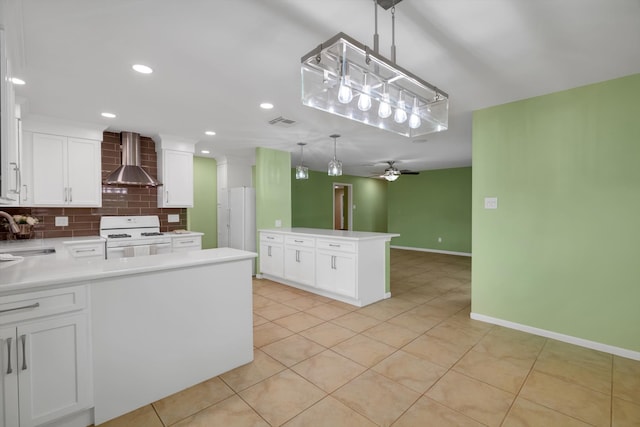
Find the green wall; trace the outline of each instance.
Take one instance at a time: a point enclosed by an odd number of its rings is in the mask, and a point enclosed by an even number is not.
[[[417,175],[406,175],[388,184],[388,231],[402,235],[393,239],[392,245],[416,248],[467,253],[471,253],[471,200],[472,176],[471,167],[424,171]],[[439,236],[443,241],[438,242]]]
[[[199,157],[194,157],[194,207],[187,209],[187,224],[189,230],[194,231],[203,232],[202,245],[203,249],[213,248],[217,247],[217,163],[215,159]]]
[[[291,227],[291,177],[290,170],[291,166],[290,153],[266,148],[258,147],[256,151],[255,179],[256,195],[256,224],[257,230],[275,227],[275,221],[280,219],[282,228]],[[256,271],[259,271],[259,259]],[[257,248],[259,248],[259,241],[257,241]],[[259,239],[258,232],[256,238]]]
[[[478,111],[473,116],[473,240],[472,309],[475,313],[640,352],[640,263],[637,258],[640,239],[640,126],[640,74]],[[483,210],[484,197],[498,197],[498,210]]]
[[[294,227],[305,227],[327,229],[333,229],[333,183],[352,184],[353,202],[357,207],[353,212],[353,231],[387,232],[387,182],[382,180],[344,175],[337,177],[330,177],[324,172],[309,171],[309,180],[295,180],[295,169],[291,169],[290,173],[291,181],[292,218]]]

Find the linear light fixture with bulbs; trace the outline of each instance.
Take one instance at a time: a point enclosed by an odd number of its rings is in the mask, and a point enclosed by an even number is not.
[[[392,61],[378,54],[377,41],[377,31],[374,37],[374,50],[341,32],[304,55],[301,60],[302,88],[302,103],[307,106],[409,137],[413,137],[446,130],[448,126],[448,94],[397,65],[395,61],[395,40],[392,46]],[[392,27],[394,32],[395,25],[394,2]],[[376,11],[376,29],[377,27],[377,4],[374,0]]]

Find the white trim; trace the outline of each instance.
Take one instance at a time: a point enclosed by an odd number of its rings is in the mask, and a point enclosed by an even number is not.
[[[584,339],[563,334],[513,322],[472,312],[470,316],[472,319],[501,326],[533,334],[584,347],[604,352],[623,357],[640,361],[640,352],[630,350],[597,342]]]
[[[384,300],[385,299],[391,298],[391,292],[386,292],[384,296]]]
[[[394,249],[410,250],[415,251],[428,252],[446,254],[451,255],[466,256],[471,257],[472,255],[471,253],[461,252],[449,251],[432,249],[420,248],[400,246],[394,245],[389,246]]]

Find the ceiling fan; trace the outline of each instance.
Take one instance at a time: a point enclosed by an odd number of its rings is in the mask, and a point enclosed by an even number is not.
[[[417,171],[413,171],[405,169],[400,170],[393,165],[397,162],[395,161],[385,161],[389,166],[385,169],[383,173],[379,175],[380,178],[384,178],[388,181],[394,181],[398,179],[402,175],[417,175],[420,173]]]

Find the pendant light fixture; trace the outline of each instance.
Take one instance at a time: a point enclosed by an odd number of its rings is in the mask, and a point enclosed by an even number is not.
[[[334,139],[334,154],[333,159],[329,162],[328,167],[328,176],[342,176],[342,162],[336,159],[336,139],[341,136],[337,134],[334,134],[329,137]]]
[[[446,130],[448,126],[448,94],[406,70],[396,64],[395,27],[395,6],[401,0],[373,0],[375,9],[375,23],[374,48],[372,49],[343,33],[339,33],[305,55],[301,58],[302,90],[302,103],[307,106],[409,137],[413,137]],[[392,22],[392,36],[391,59],[386,59],[378,51],[377,16],[378,4],[386,8],[391,8]]]
[[[305,180],[309,178],[308,169],[308,168],[304,166],[304,160],[303,147],[307,144],[303,142],[298,142],[297,145],[300,146],[301,155],[301,159],[300,163],[296,168],[296,173],[295,178],[298,180]]]

